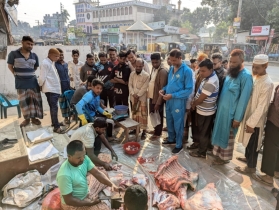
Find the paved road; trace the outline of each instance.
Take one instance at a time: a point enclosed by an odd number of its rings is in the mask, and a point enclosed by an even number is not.
[[[270,77],[276,86],[277,85],[279,84],[279,67],[277,66],[269,66],[267,70],[268,73]],[[247,69],[252,70],[252,68],[251,64],[247,64],[249,65],[245,65]]]

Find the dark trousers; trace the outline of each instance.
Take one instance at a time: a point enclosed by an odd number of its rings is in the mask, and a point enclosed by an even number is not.
[[[124,105],[129,106],[129,104],[128,100],[129,94],[125,95],[127,94],[115,94],[115,105]]]
[[[103,89],[102,93],[100,94],[100,98],[104,101],[104,105],[107,106],[109,100],[109,104],[110,108],[113,108],[115,103],[115,94],[114,90],[109,90]]]
[[[279,172],[279,127],[275,126],[272,122],[268,121],[267,120],[265,131],[264,145],[262,163],[261,167],[261,171],[272,177],[274,176],[274,171]]]
[[[195,143],[199,143],[198,134],[198,127],[196,121],[197,123],[196,115],[196,113],[197,115],[196,110],[192,110],[194,111],[191,111],[191,122],[192,120],[191,126],[192,132],[193,142]]]
[[[50,112],[52,124],[54,127],[54,129],[56,129],[60,127],[58,119],[58,101],[60,94],[52,93],[48,92],[46,93],[45,94],[50,108]]]
[[[197,138],[200,144],[199,145],[199,153],[201,153],[205,155],[209,146],[211,143],[212,127],[214,116],[215,115],[205,116],[201,115],[197,113],[196,114],[197,132]]]
[[[249,140],[249,142],[246,148],[245,155],[245,156],[247,160],[247,166],[250,168],[256,168],[258,155],[258,151],[257,150],[258,146],[259,128],[254,128],[254,132],[251,136]]]
[[[164,103],[160,105],[159,109],[159,113],[161,120],[161,124],[156,126],[154,129],[155,130],[154,135],[159,136],[163,135],[162,134],[163,124],[163,117]],[[155,104],[152,104],[152,99],[150,99],[149,102],[149,113],[153,113],[156,111],[154,110]]]
[[[102,141],[99,135],[95,138],[94,147],[94,153],[97,157],[100,152],[102,144]]]

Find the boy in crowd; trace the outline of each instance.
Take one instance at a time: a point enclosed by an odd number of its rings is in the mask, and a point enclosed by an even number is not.
[[[119,54],[119,64],[113,68],[112,72],[110,76],[110,82],[114,84],[115,98],[115,105],[124,105],[129,106],[128,104],[129,92],[128,83],[131,71],[129,67],[126,63],[127,54],[125,51],[121,51]]]
[[[80,86],[81,82],[80,75],[81,68],[84,64],[83,62],[79,61],[79,54],[80,56],[79,50],[75,49],[73,50],[72,51],[72,55],[73,61],[69,61],[68,63],[69,73],[71,83],[71,87],[74,89],[76,89]]]
[[[100,98],[104,101],[104,105],[107,106],[109,100],[110,109],[114,107],[114,88],[113,83],[110,82],[110,75],[114,66],[111,62],[109,62],[107,58],[107,54],[103,52],[100,52],[98,56],[99,56],[100,62],[96,64],[97,69],[97,73],[96,77],[104,83],[104,88],[100,96]]]
[[[95,59],[93,54],[90,53],[86,55],[86,62],[82,67],[80,71],[80,78],[82,82],[86,82],[87,79],[89,75],[95,76],[97,72],[97,67],[95,65]]]

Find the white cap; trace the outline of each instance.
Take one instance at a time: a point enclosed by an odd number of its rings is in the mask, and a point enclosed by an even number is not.
[[[254,58],[253,63],[256,64],[265,64],[269,62],[269,59],[267,55],[263,54],[258,54],[260,55],[256,55]]]

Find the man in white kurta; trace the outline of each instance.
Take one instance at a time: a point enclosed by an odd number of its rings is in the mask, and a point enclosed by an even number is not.
[[[246,148],[245,157],[237,157],[238,160],[248,163],[246,167],[237,167],[234,169],[238,172],[246,174],[253,173],[256,171],[258,153],[262,144],[263,135],[264,127],[266,120],[267,113],[273,90],[273,83],[266,71],[268,64],[268,56],[263,54],[255,56],[253,63],[252,69],[253,73],[253,81],[254,85],[252,95],[247,106],[243,121],[240,125],[238,132],[235,139],[242,143]]]
[[[144,62],[141,58],[137,58],[139,59],[136,59],[136,69],[130,74],[129,83],[129,89],[130,99],[132,103],[132,119],[141,124],[140,125],[140,126],[143,131],[141,137],[142,141],[146,138],[147,120],[148,115],[147,108],[147,91],[150,79],[150,75],[145,71],[143,70],[144,66]]]

